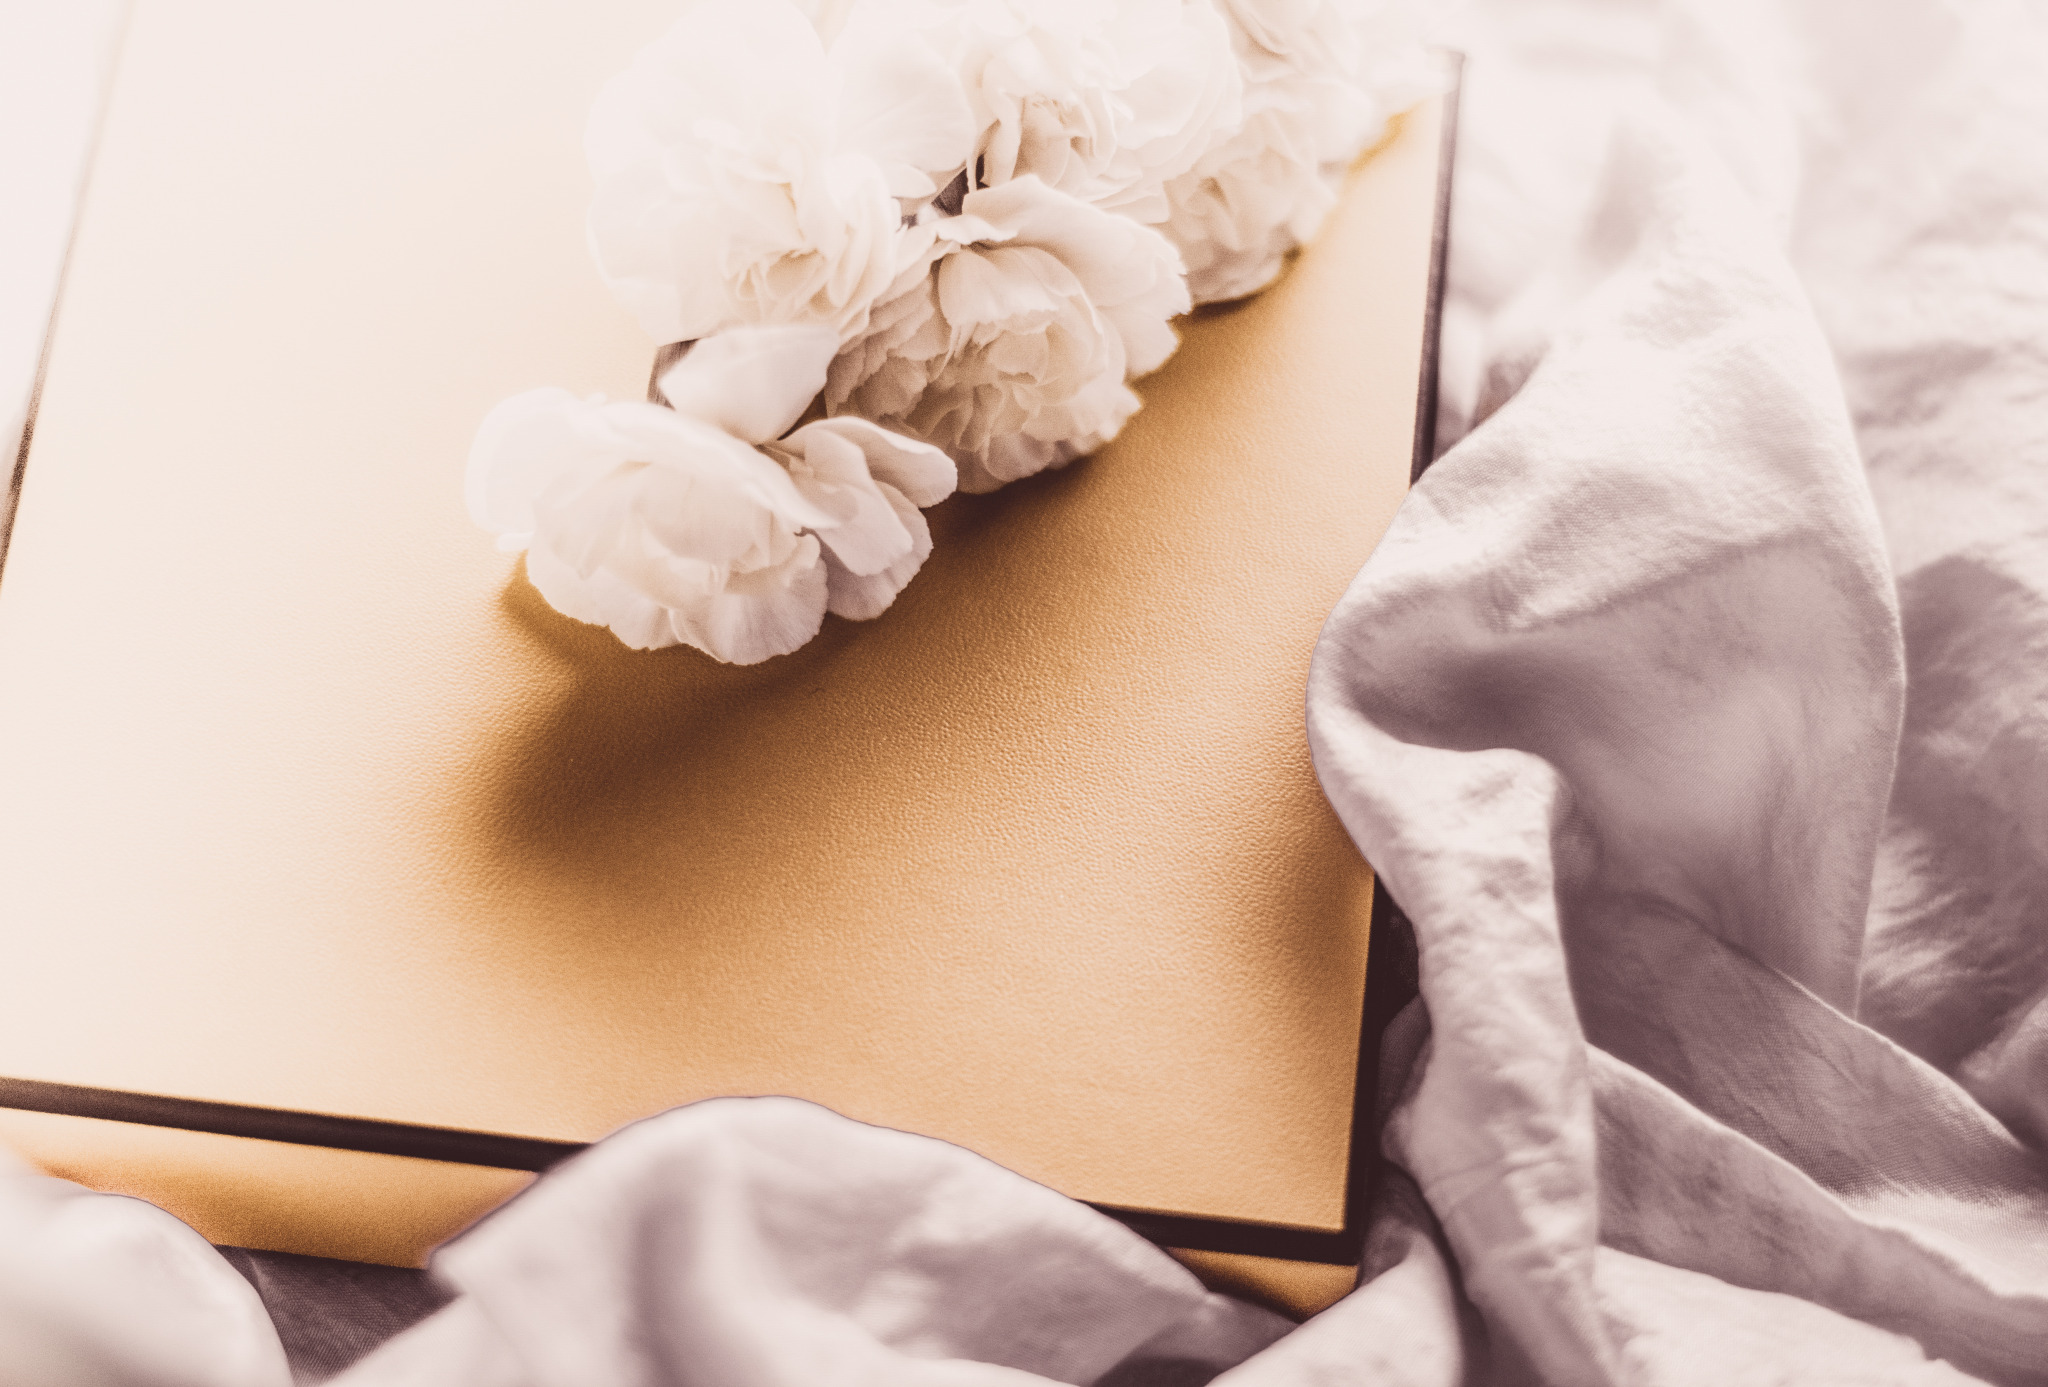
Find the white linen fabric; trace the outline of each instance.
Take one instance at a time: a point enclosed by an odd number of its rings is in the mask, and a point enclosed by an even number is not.
[[[1562,1383],[2048,1381],[2048,1181],[2038,1152],[2043,995],[2041,743],[2048,724],[2039,632],[2048,616],[2048,416],[2048,218],[2048,17],[2037,5],[1903,1],[1754,5],[1522,3],[1483,16],[1489,38],[1522,58],[1473,65],[1447,353],[1450,448],[1420,487],[1328,625],[1311,681],[1310,730],[1325,788],[1415,924],[1427,1035],[1385,1140],[1435,1216],[1477,1318],[1440,1313],[1439,1341],[1496,1380]]]
[[[1428,1384],[2048,1384],[2048,626],[2048,10],[2026,0],[1483,0],[1466,15],[1468,64],[1445,350],[1444,451],[1330,620],[1312,670],[1308,728],[1325,789],[1413,923],[1421,991],[1384,1046],[1384,1185],[1357,1292],[1298,1329],[1209,1293],[1133,1234],[961,1151],[769,1099],[700,1105],[632,1128],[555,1173],[438,1257],[458,1299],[345,1374],[367,1384],[1199,1383],[1244,1387]],[[0,1329],[0,1383],[271,1384],[285,1369],[233,1271],[144,1205],[68,1195],[108,1235],[54,1240],[49,1184],[0,1173]],[[92,1288],[93,1314],[56,1309]]]
[[[91,1193],[70,1182],[45,1176],[0,1150],[0,1383],[7,1387],[129,1387],[271,1387],[289,1380],[285,1353],[256,1293],[208,1244],[178,1220],[142,1201]]]

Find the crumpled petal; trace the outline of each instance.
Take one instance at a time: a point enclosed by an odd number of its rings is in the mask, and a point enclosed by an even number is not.
[[[488,529],[510,520],[531,526],[505,537],[528,549],[527,573],[537,590],[563,614],[605,626],[636,649],[689,643],[724,661],[748,664],[796,649],[816,633],[827,605],[822,549],[810,530],[834,526],[837,516],[806,497],[779,462],[715,424],[649,403],[580,400],[561,390],[542,390],[515,397],[492,411],[473,448],[468,482],[473,512]],[[746,376],[763,360],[743,341],[727,354]],[[725,370],[714,355],[698,374],[716,376]],[[735,396],[759,411],[762,393]],[[762,350],[769,359],[782,348],[771,342]]]
[[[863,295],[840,299],[848,283],[879,292],[888,274],[887,238],[900,214],[877,168],[870,187],[822,175],[830,157],[829,74],[817,33],[783,0],[729,6],[700,0],[599,92],[586,127],[585,149],[595,182],[588,227],[599,268],[614,294],[657,341],[697,340],[742,323],[860,314]]]
[[[532,505],[537,496],[565,474],[606,469],[615,459],[615,450],[584,425],[583,402],[564,389],[544,388],[512,396],[490,410],[474,437],[465,476],[465,501],[473,522],[501,537],[501,548],[521,548],[536,526]]]
[[[838,347],[838,333],[817,324],[735,327],[695,343],[656,383],[661,396],[679,413],[702,419],[751,444],[778,438],[792,427],[825,385],[827,368]]]
[[[1026,176],[965,195],[961,214],[913,227],[915,255],[871,314],[867,331],[850,340],[829,369],[824,404],[832,417],[857,415],[944,449],[958,464],[961,490],[985,491],[1093,451],[1114,436],[1139,404],[1124,382],[1129,373],[1158,365],[1177,342],[1170,320],[1189,306],[1177,254],[1161,234]]]
[[[661,388],[697,414],[646,403],[581,400],[560,389],[527,392],[498,405],[478,432],[467,480],[473,517],[528,553],[527,576],[544,598],[563,614],[606,627],[635,649],[687,643],[727,662],[752,663],[794,650],[815,636],[828,608],[862,619],[884,610],[930,552],[929,531],[917,506],[936,503],[955,489],[955,465],[941,450],[860,419],[820,420],[760,446],[731,430],[778,434],[807,406],[822,381],[837,335],[815,327],[737,328],[699,344],[661,378]]]
[[[944,452],[931,445],[889,431],[868,420],[850,416],[817,421],[798,431],[797,437],[807,437],[815,433],[836,435],[854,443],[862,453],[872,476],[897,490],[916,507],[931,507],[951,495],[957,484],[957,468]]]
[[[1343,0],[1218,0],[1244,81],[1242,122],[1208,147],[1191,167],[1168,183],[1162,212],[1146,220],[1164,232],[1183,253],[1193,300],[1200,303],[1242,298],[1273,281],[1292,252],[1315,235],[1335,200],[1334,191],[1348,165],[1384,131],[1389,117],[1442,87],[1446,76],[1424,47],[1417,7]]]
[[[828,553],[851,572],[864,575],[880,571],[904,555],[911,547],[911,537],[870,473],[859,445],[839,434],[806,430],[785,455],[790,474],[801,492],[817,506],[834,514],[834,523],[817,531]]]
[[[838,418],[807,424],[774,450],[787,460],[798,486],[821,507],[841,512],[839,523],[817,532],[825,551],[829,610],[847,619],[864,620],[880,615],[920,568],[931,549],[930,529],[919,507],[936,503],[954,490],[957,469],[940,449],[892,433],[862,418]]]
[[[1178,343],[1169,321],[1192,307],[1178,253],[1158,233],[1125,218],[1102,218],[1083,203],[1038,192],[1027,179],[1006,186],[978,191],[968,196],[963,209],[1009,232],[1012,244],[1031,244],[1047,250],[1074,274],[1095,309],[1111,322],[1123,344],[1128,374],[1140,376],[1161,365]]]
[[[1151,221],[1164,215],[1164,186],[1238,123],[1241,81],[1226,26],[1211,4],[1170,0],[983,0],[979,3],[935,3],[931,0],[869,0],[854,12],[876,11],[898,35],[917,35],[942,51],[963,82],[979,131],[973,162],[978,182],[991,185],[1029,176],[1104,208]]]
[[[852,23],[828,54],[816,29],[789,0],[698,1],[601,91],[586,129],[585,152],[596,181],[588,229],[601,272],[615,295],[658,341],[693,341],[742,324],[812,323],[853,334],[896,272],[904,199],[927,196],[966,164],[974,133],[958,74],[912,34],[881,35],[868,23]]]
[[[726,663],[749,664],[795,651],[818,634],[826,608],[827,585],[820,547],[815,535],[803,535],[783,563],[734,576],[722,590],[713,592],[699,611],[679,611],[672,617],[678,636]]]
[[[977,128],[957,71],[922,34],[891,24],[885,7],[857,5],[831,44],[829,59],[834,81],[833,118],[840,147],[860,151],[880,165],[895,197],[927,198],[937,191],[939,181],[965,165],[973,148]]]
[[[932,548],[929,524],[921,511],[892,486],[883,483],[878,489],[908,536],[909,546],[884,567],[872,572],[860,573],[841,560],[836,551],[827,553],[828,610],[848,620],[869,620],[883,613],[920,569]]]

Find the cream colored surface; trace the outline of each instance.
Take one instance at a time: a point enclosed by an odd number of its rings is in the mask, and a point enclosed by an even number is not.
[[[1299,1262],[1238,1254],[1172,1249],[1172,1255],[1197,1275],[1208,1288],[1247,1299],[1301,1321],[1326,1309],[1355,1288],[1359,1272],[1355,1266]]]
[[[1198,319],[1119,443],[1065,472],[938,510],[936,555],[884,619],[829,626],[800,654],[740,671],[685,650],[639,654],[549,611],[462,512],[459,480],[471,428],[496,398],[541,383],[638,396],[653,348],[606,298],[583,249],[580,117],[598,83],[662,26],[671,3],[296,7],[143,1],[134,19],[73,262],[0,599],[0,864],[9,968],[0,977],[0,1074],[581,1140],[663,1106],[719,1093],[796,1092],[863,1119],[951,1138],[1079,1198],[1325,1228],[1339,1224],[1371,880],[1310,774],[1300,714],[1308,651],[1322,619],[1388,522],[1407,482],[1435,166],[1434,118],[1425,115],[1363,169],[1323,241],[1263,298]],[[299,1249],[328,1249],[351,1210],[336,1201]]]
[[[170,1212],[216,1244],[267,1249],[395,1265],[423,1265],[427,1251],[524,1188],[535,1177],[521,1172],[0,1109],[0,1142],[34,1159],[45,1171],[103,1190],[142,1198]]]

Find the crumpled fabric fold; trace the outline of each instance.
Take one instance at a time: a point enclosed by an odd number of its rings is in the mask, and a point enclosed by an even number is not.
[[[2036,477],[2047,446],[2048,236],[2043,99],[2014,75],[2048,58],[2048,25],[2036,7],[1811,1],[1781,6],[1538,3],[1482,13],[1480,27],[1523,61],[1476,58],[1446,340],[1445,451],[1326,626],[1311,682],[1310,734],[1325,790],[1413,923],[1429,1038],[1384,1131],[1387,1154],[1422,1190],[1481,1322],[1478,1381],[1586,1384],[2048,1382],[2048,1172],[2036,1147],[2042,966],[2039,792],[2022,785],[2048,722],[2040,674],[2023,667],[2048,615],[2048,489]],[[1510,121],[1550,99],[1560,119]]]
[[[91,1192],[72,1183],[39,1173],[0,1149],[0,1385],[7,1387],[287,1387],[291,1379],[282,1345],[255,1291],[197,1233],[170,1215],[140,1200]]]
[[[589,1383],[724,1387],[805,1387],[822,1382],[930,1387],[1022,1387],[1035,1383],[1143,1382],[1143,1367],[1206,1379],[1278,1338],[1291,1326],[1280,1315],[1206,1291],[1190,1272],[1120,1224],[966,1151],[933,1139],[857,1124],[794,1098],[708,1100],[629,1127],[567,1164],[436,1254],[433,1271],[460,1295],[451,1305],[388,1343],[336,1380],[349,1386],[577,1387]]]

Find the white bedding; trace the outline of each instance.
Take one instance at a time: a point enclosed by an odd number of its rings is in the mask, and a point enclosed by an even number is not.
[[[1309,729],[1326,790],[1416,926],[1423,998],[1397,1021],[1386,1052],[1388,1181],[1357,1293],[1300,1329],[1215,1296],[1123,1229],[960,1152],[774,1103],[711,1104],[645,1126],[567,1168],[442,1256],[461,1299],[350,1371],[348,1383],[974,1384],[1199,1382],[1221,1367],[1228,1387],[1391,1384],[2048,1383],[2048,789],[2048,8],[2021,0],[1492,0],[1461,16],[1467,78],[1445,343],[1445,451],[1329,623],[1313,672]],[[251,1290],[193,1234],[156,1212],[14,1171],[0,1181],[0,1383],[282,1384],[286,1365]]]

